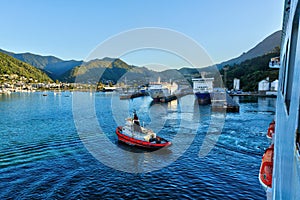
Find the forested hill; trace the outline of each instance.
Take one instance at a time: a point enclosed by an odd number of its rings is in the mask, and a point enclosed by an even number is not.
[[[279,70],[277,69],[273,69],[269,68],[269,62],[272,57],[280,56],[279,55],[279,48],[276,48],[273,52],[251,59],[245,61],[240,64],[236,64],[229,66],[230,65],[225,66],[225,70],[227,67],[226,80],[225,86],[230,89],[233,88],[233,79],[236,78],[240,79],[241,88],[245,91],[257,91],[258,87],[258,82],[269,77],[271,82],[277,79],[278,79],[278,74]],[[220,70],[220,74],[224,75],[224,68]]]
[[[23,76],[27,78],[28,79],[32,78],[33,80],[37,80],[40,82],[52,82],[52,78],[51,80],[45,73],[38,69],[26,63],[16,59],[8,55],[1,52],[0,53],[0,75],[4,75],[5,74],[10,75],[15,74],[19,76]]]
[[[50,77],[54,80],[59,78],[62,74],[75,67],[80,65],[84,62],[83,61],[69,60],[63,60],[54,56],[43,56],[30,53],[15,53],[7,51],[0,49],[0,52],[4,53],[15,58],[19,60],[27,63],[43,71]]]
[[[281,40],[282,31],[280,30],[281,31],[277,31],[274,33],[265,38],[264,40],[259,43],[254,47],[248,51],[237,57],[221,63],[216,66],[220,69],[225,66],[228,65],[239,64],[243,62],[244,61],[258,57],[266,54],[272,52],[273,49],[279,46],[280,46]]]

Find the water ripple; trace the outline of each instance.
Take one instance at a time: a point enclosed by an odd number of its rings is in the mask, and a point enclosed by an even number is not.
[[[66,98],[62,95],[56,97],[50,93],[47,98],[41,98],[40,92],[24,96],[20,94],[14,94],[8,99],[1,99],[0,123],[2,127],[0,131],[0,199],[157,199],[265,199],[264,190],[260,187],[257,177],[262,154],[269,142],[265,136],[266,129],[274,114],[274,100],[270,99],[255,102],[240,102],[241,108],[240,114],[227,114],[223,130],[216,145],[206,157],[200,158],[198,154],[211,121],[210,114],[210,108],[206,106],[198,108],[201,115],[193,116],[192,112],[177,111],[178,107],[167,108],[167,114],[164,126],[158,134],[169,139],[173,139],[179,128],[180,117],[187,116],[182,120],[187,124],[198,125],[198,130],[194,131],[189,127],[182,127],[182,142],[185,143],[185,138],[194,137],[193,143],[181,157],[169,166],[154,172],[139,174],[129,174],[109,168],[98,161],[87,151],[78,136],[72,117],[72,98]],[[109,121],[111,112],[104,110],[110,107],[112,95],[99,93],[95,94],[97,115],[101,115],[100,123],[104,123],[103,130],[114,145],[127,151],[137,152],[134,148],[118,144],[114,133],[113,120]],[[145,97],[130,100],[134,106],[141,106],[143,110],[148,109],[149,98]],[[164,154],[160,154],[159,161],[163,161],[175,153],[167,150]],[[146,124],[150,124],[150,117],[145,114],[142,117]],[[145,157],[138,162],[142,165],[149,161]],[[196,124],[195,117],[199,117],[200,124]],[[138,153],[146,153],[140,149]],[[151,116],[155,118],[155,112]]]

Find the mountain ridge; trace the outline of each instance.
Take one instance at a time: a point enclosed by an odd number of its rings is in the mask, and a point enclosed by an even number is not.
[[[15,53],[7,51],[0,49],[0,52],[4,53],[13,57],[19,60],[27,63],[43,71],[50,77],[54,80],[59,79],[59,76],[65,72],[77,66],[81,65],[83,61],[71,60],[63,60],[54,56],[44,56],[31,53],[28,52],[24,53]]]
[[[9,75],[13,75],[15,74],[19,76],[19,77],[23,76],[28,79],[38,80],[40,82],[52,82],[51,78],[48,77],[45,73],[33,66],[32,66],[13,57],[4,53],[0,52],[0,74],[2,75],[6,74]]]
[[[3,50],[0,49],[0,52],[2,52],[12,56],[22,61],[26,62],[43,71],[54,80],[58,80],[62,81],[71,82],[75,81],[76,75],[81,75],[88,72],[88,75],[84,77],[93,82],[100,80],[96,80],[95,74],[102,74],[104,80],[111,80],[115,82],[119,80],[125,74],[126,74],[133,79],[144,79],[155,81],[152,79],[157,79],[159,76],[163,79],[167,80],[172,79],[178,79],[181,77],[189,77],[199,74],[199,72],[207,70],[209,71],[216,66],[220,69],[227,65],[239,64],[245,61],[268,53],[273,51],[275,47],[279,46],[280,44],[281,31],[277,31],[267,37],[245,53],[237,57],[212,66],[201,68],[190,68],[184,67],[177,70],[167,70],[160,72],[153,71],[145,67],[141,67],[130,65],[118,58],[113,58],[105,57],[101,59],[95,59],[87,62],[74,60],[63,60],[54,56],[43,56],[30,53],[14,53]],[[82,69],[78,69],[80,65]]]
[[[281,38],[282,32],[283,31],[279,30],[275,32],[268,36],[252,48],[246,52],[243,53],[239,56],[220,63],[215,65],[218,67],[218,70],[227,65],[239,64],[247,60],[272,52],[276,47],[280,47]]]

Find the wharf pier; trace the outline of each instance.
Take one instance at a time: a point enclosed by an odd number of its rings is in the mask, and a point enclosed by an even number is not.
[[[229,94],[231,97],[236,96],[247,97],[247,96],[251,97],[249,96],[258,97],[266,97],[273,98],[277,98],[277,95],[271,94],[266,94],[252,93],[244,93],[240,94]]]
[[[159,99],[160,100],[156,102],[159,102],[164,103],[171,102],[169,101],[175,100],[182,97],[187,95],[194,94],[192,90],[184,89],[186,90],[179,90],[175,92],[174,93],[174,94],[166,96],[166,97]]]
[[[155,102],[160,103],[167,103],[171,101],[175,100],[181,97],[188,95],[193,94],[193,91],[191,90],[180,90],[178,91],[177,91],[173,94],[166,96],[162,98],[156,99],[154,99]],[[144,96],[146,96],[150,95],[146,92],[137,91],[135,92],[121,93],[120,95],[120,99],[123,100],[127,99],[131,99]]]
[[[159,102],[164,103],[170,102],[170,101],[178,99],[177,98],[177,96],[175,95],[170,95],[159,99]]]
[[[228,93],[224,92],[215,92],[211,94],[211,103],[212,109],[213,111],[217,111],[224,112],[222,111],[231,112],[239,112],[239,104],[234,101]]]
[[[147,96],[148,94],[144,92],[134,92],[132,93],[126,93],[120,94],[120,99],[123,100],[127,99],[131,99],[144,96]]]

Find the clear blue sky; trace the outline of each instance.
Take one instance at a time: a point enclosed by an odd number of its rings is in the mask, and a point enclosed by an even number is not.
[[[237,56],[251,48],[267,36],[281,28],[282,23],[283,1],[265,0],[161,0],[97,0],[93,1],[69,0],[50,0],[46,1],[34,0],[2,0],[0,10],[1,25],[0,34],[0,49],[16,52],[30,52],[43,55],[53,55],[63,59],[83,59],[100,43],[112,36],[130,29],[146,27],[158,27],[172,29],[182,33],[192,38],[204,47],[215,63],[221,62]]]

